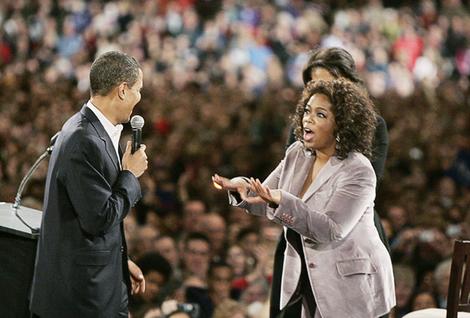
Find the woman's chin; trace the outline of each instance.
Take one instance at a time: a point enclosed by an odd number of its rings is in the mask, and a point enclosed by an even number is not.
[[[306,148],[312,151],[315,149],[315,145],[314,143],[310,141],[305,141],[304,139],[304,144],[305,148]]]

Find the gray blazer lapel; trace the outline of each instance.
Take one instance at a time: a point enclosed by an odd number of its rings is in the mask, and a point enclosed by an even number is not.
[[[301,198],[304,202],[310,198],[333,174],[335,174],[342,165],[342,161],[337,158],[338,157],[332,156],[325,165],[320,171],[318,175],[314,181],[307,190],[303,197]]]
[[[95,129],[99,136],[103,141],[105,145],[105,149],[108,155],[118,171],[120,170],[119,160],[118,160],[115,149],[109,136],[102,125],[99,120],[93,112],[93,111],[84,105],[81,110],[81,114],[87,118]]]
[[[292,181],[289,186],[288,192],[298,196],[305,182],[305,180],[314,161],[315,157],[314,155],[309,155],[303,151],[299,151],[295,159],[293,172]]]

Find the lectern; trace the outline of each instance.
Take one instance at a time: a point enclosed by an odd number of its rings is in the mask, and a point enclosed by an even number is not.
[[[29,305],[29,295],[33,274],[37,244],[38,230],[40,227],[42,214],[41,211],[21,206],[15,210],[12,203],[0,202],[0,306],[2,312],[1,316],[7,318],[30,318]]]
[[[29,305],[29,295],[34,269],[37,245],[37,240],[39,235],[42,216],[41,211],[21,206],[21,198],[24,191],[29,180],[41,162],[48,157],[53,152],[54,144],[60,133],[60,131],[51,138],[49,147],[44,152],[34,163],[22,180],[17,191],[14,203],[10,203],[0,202],[0,308],[1,316],[5,318],[30,318]]]

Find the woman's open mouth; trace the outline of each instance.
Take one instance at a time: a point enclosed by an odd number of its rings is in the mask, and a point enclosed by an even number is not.
[[[313,139],[314,133],[311,129],[310,129],[306,127],[305,126],[303,136],[303,140],[307,142],[311,141],[312,137]]]

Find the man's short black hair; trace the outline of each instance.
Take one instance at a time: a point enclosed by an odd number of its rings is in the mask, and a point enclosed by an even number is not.
[[[99,56],[92,64],[90,72],[90,88],[91,96],[105,96],[109,94],[111,90],[120,84],[126,82],[130,88],[138,81],[140,66],[136,59],[124,53],[117,51],[110,51]]]

